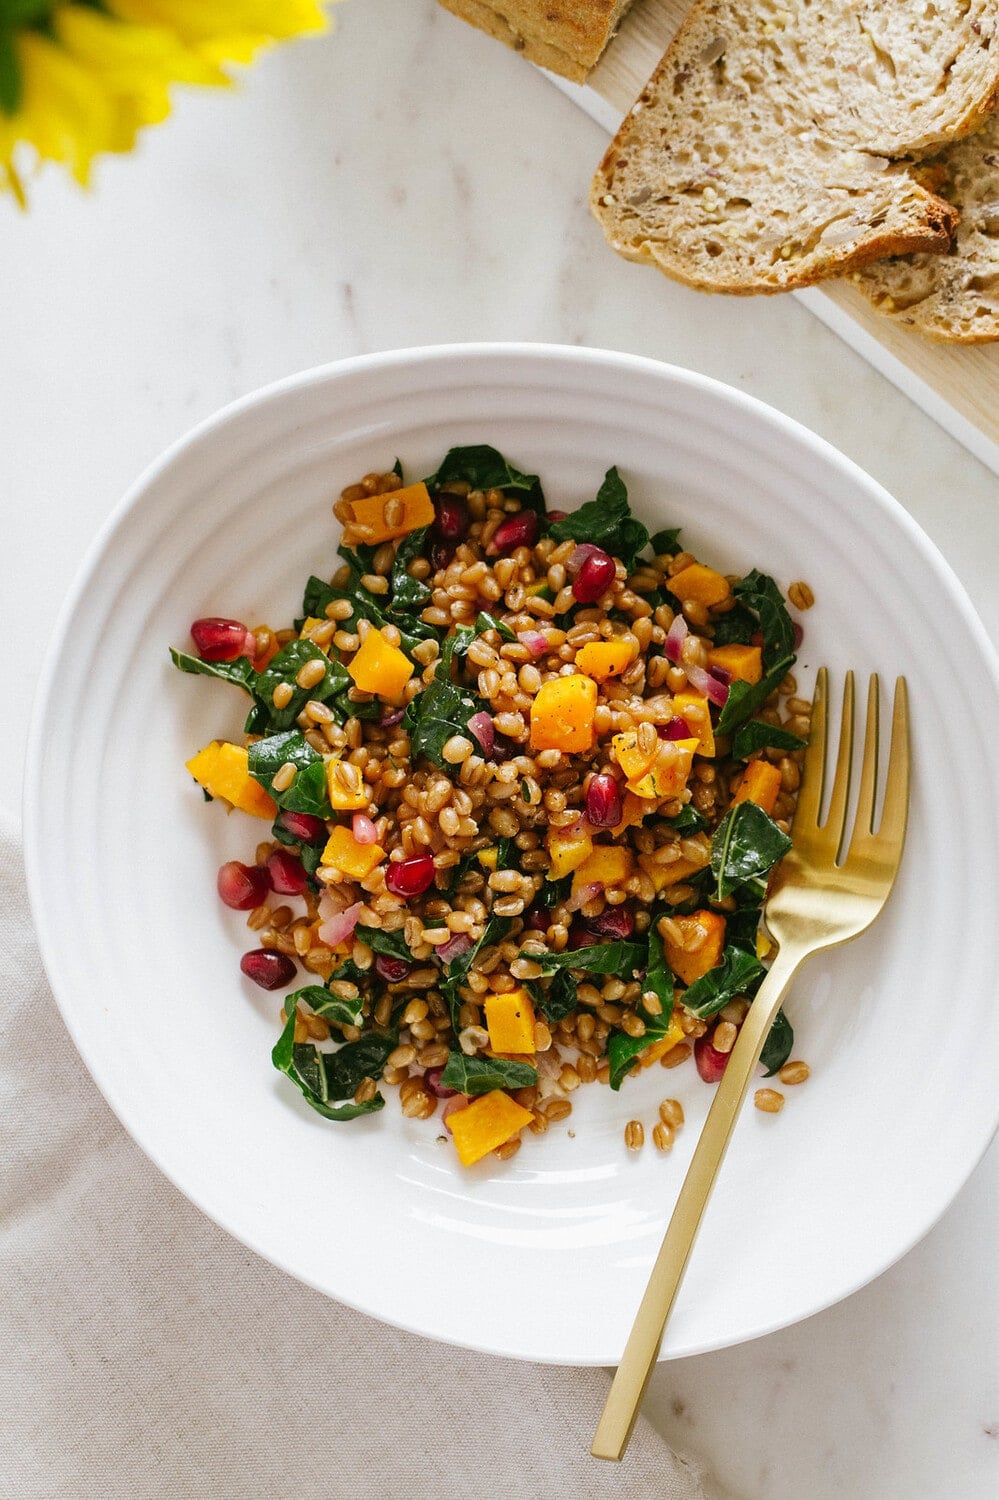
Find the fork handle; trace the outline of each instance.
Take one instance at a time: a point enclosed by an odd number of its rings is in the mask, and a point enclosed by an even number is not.
[[[745,1018],[707,1116],[603,1410],[590,1451],[594,1457],[619,1461],[627,1448],[702,1217],[763,1045],[795,972],[806,954],[786,946],[780,949]]]

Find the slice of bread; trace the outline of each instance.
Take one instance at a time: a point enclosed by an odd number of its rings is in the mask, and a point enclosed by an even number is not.
[[[523,54],[530,61],[576,82],[583,82],[599,58],[632,0],[439,0],[447,9]]]
[[[997,0],[710,0],[698,0],[611,145],[594,179],[590,205],[614,249],[700,289],[740,294],[789,290],[842,274],[885,256],[946,251],[957,216],[953,207],[922,184],[908,163],[891,160],[958,137],[981,124],[998,98],[999,63]]]
[[[925,166],[932,171],[934,184],[961,212],[952,251],[940,256],[918,255],[876,262],[852,278],[878,310],[894,321],[937,340],[971,343],[999,340],[999,113],[993,115],[982,131],[951,146]]]

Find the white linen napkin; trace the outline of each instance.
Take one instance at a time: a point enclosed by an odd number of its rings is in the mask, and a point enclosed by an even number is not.
[[[0,1495],[17,1500],[256,1500],[260,1497],[426,1497],[431,1500],[475,1500],[502,1494],[517,1500],[581,1500],[610,1494],[664,1500],[706,1500],[700,1477],[641,1418],[624,1463],[613,1467],[588,1457],[589,1442],[608,1386],[604,1371],[528,1365],[443,1346],[382,1325],[296,1282],[235,1242],[191,1205],[140,1152],[110,1112],[68,1038],[44,977],[29,917],[20,851],[12,822],[0,813],[0,1105],[4,1142],[0,1213]]]

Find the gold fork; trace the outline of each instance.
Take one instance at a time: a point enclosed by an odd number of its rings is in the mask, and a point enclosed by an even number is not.
[[[849,843],[845,844],[853,743],[854,680],[852,672],[846,676],[841,733],[827,817],[820,823],[825,777],[827,730],[828,676],[824,667],[819,672],[813,703],[812,725],[792,829],[793,846],[775,870],[764,913],[766,925],[778,945],[777,955],[747,1014],[713,1100],[600,1419],[591,1450],[595,1457],[619,1461],[626,1450],[702,1217],[765,1040],[797,969],[814,953],[851,940],[867,929],[880,913],[895,881],[903,850],[909,794],[909,726],[905,678],[896,681],[890,750],[880,826],[874,831],[879,735],[879,689],[877,676],[871,676],[857,810]]]

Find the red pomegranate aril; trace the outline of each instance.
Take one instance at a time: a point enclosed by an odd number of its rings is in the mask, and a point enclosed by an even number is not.
[[[242,973],[259,986],[267,990],[274,990],[285,986],[293,980],[297,971],[294,961],[287,955],[275,950],[257,949],[249,951],[242,956],[240,966]]]
[[[454,556],[455,546],[452,542],[432,535],[429,539],[427,550],[427,555],[432,571],[436,572],[444,569],[448,566]]]
[[[434,880],[435,870],[433,858],[428,855],[415,855],[401,861],[388,864],[386,876],[386,885],[388,890],[399,897],[413,898],[427,890]]]
[[[228,907],[235,910],[249,910],[262,904],[270,889],[267,873],[262,866],[249,866],[234,860],[221,865],[217,877],[217,888],[220,899]]]
[[[669,741],[673,741],[695,737],[686,719],[680,716],[674,716],[664,725],[657,726],[657,733],[659,737]]]
[[[436,515],[434,529],[441,538],[453,542],[458,542],[464,538],[469,528],[469,514],[464,500],[456,494],[441,492],[435,496],[434,502]]]
[[[305,844],[317,843],[325,840],[327,833],[326,824],[321,818],[309,814],[282,809],[276,820],[279,827],[300,843]]]
[[[556,509],[547,511],[547,519],[550,524],[556,524],[567,519],[568,513],[562,510]]]
[[[189,629],[202,661],[223,662],[232,661],[243,655],[253,658],[256,653],[256,637],[241,622],[219,617],[206,617],[194,621]]]
[[[541,932],[546,932],[551,923],[550,910],[544,907],[538,906],[531,906],[524,915],[524,925],[526,930]]]
[[[297,856],[284,849],[277,849],[272,852],[266,861],[266,868],[271,887],[278,894],[301,895],[307,887],[308,879],[304,866]]]
[[[540,525],[537,513],[531,510],[524,510],[509,517],[499,525],[490,542],[487,551],[490,555],[507,555],[521,547],[533,547],[537,541],[540,531]]]
[[[587,788],[585,801],[586,817],[593,828],[614,828],[621,822],[623,815],[623,805],[619,787],[615,778],[606,772],[592,776]]]
[[[614,581],[616,570],[612,557],[602,549],[594,548],[582,565],[572,585],[572,593],[579,603],[594,603],[603,595]]]
[[[405,979],[411,971],[413,965],[406,960],[389,955],[377,954],[374,961],[374,967],[377,974],[388,983],[398,983]]]
[[[574,950],[592,945],[592,934],[584,921],[577,919],[572,922],[569,929],[566,946],[570,950]]]
[[[632,914],[624,906],[608,907],[599,915],[588,920],[588,925],[591,931],[599,935],[620,939],[626,939],[632,935],[634,928],[634,920]]]
[[[731,1054],[721,1052],[713,1046],[706,1035],[696,1039],[694,1046],[695,1065],[700,1076],[706,1083],[717,1083],[722,1077]]]
[[[427,1070],[424,1074],[424,1083],[427,1089],[438,1098],[450,1098],[456,1095],[457,1091],[441,1084],[441,1076],[444,1070],[444,1066],[438,1066]]]
[[[799,621],[794,621],[792,626],[793,634],[793,645],[795,652],[799,649],[802,643],[804,636],[804,631],[802,626]]]

